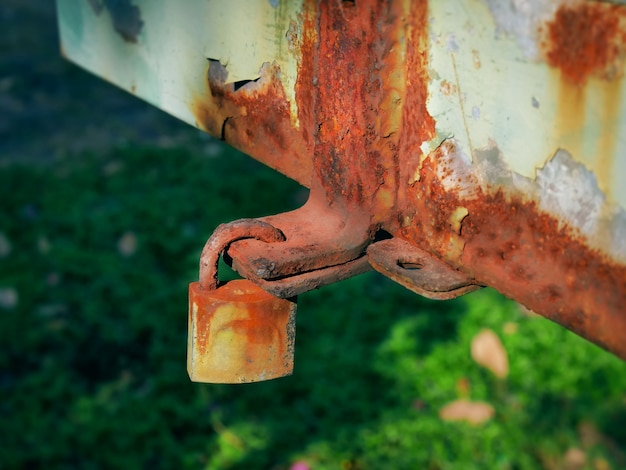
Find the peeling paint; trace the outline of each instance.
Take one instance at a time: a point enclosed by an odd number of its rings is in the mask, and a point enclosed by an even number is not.
[[[626,301],[626,253],[623,240],[626,219],[623,209],[601,204],[604,200],[596,185],[592,174],[563,151],[557,152],[534,180],[510,171],[502,160],[497,147],[477,154],[473,164],[453,140],[448,140],[422,162],[420,181],[412,186],[410,194],[419,218],[414,218],[412,224],[401,229],[405,239],[418,246],[425,246],[468,274],[479,283],[489,285],[518,300],[528,307],[588,338],[626,359],[626,317],[622,314]],[[460,235],[450,223],[460,206],[467,208],[468,214],[462,219]],[[583,232],[591,227],[593,232],[591,237]],[[449,248],[463,243],[462,250]]]
[[[510,170],[528,178],[534,178],[537,170],[543,167],[559,148],[564,150],[596,175],[598,185],[608,202],[626,207],[626,186],[619,182],[626,169],[626,138],[626,121],[623,117],[626,105],[623,52],[626,30],[622,19],[626,11],[623,6],[594,2],[539,0],[468,0],[460,3],[434,2],[429,3],[429,66],[430,74],[427,108],[436,121],[434,137],[420,146],[424,155],[436,149],[444,139],[454,138],[468,157],[474,158],[476,152],[496,143]],[[450,48],[451,36],[455,46]]]
[[[235,83],[228,83],[228,70],[217,61],[209,61],[205,74],[205,89],[194,98],[192,107],[197,126],[211,134],[219,136],[225,141],[309,187],[312,168],[312,163],[307,151],[308,147],[301,132],[293,127],[290,112],[290,107],[280,80],[280,70],[277,64],[264,64],[261,70],[259,79],[247,83],[235,91]],[[268,113],[266,109],[271,109],[273,113]],[[287,160],[283,155],[290,155]]]
[[[460,234],[462,221],[469,213],[468,209],[465,207],[457,207],[452,213],[450,217],[450,223],[452,230],[458,234]]]
[[[230,82],[239,83],[258,79],[263,63],[277,63],[280,70],[283,92],[288,103],[293,125],[297,128],[296,86],[298,63],[301,57],[298,49],[303,1],[281,0],[274,7],[268,1],[226,0],[187,0],[183,6],[176,0],[93,0],[77,2],[73,0],[58,0],[57,4],[62,48],[69,59],[127,90],[134,86],[139,97],[192,125],[197,125],[192,109],[194,100],[204,89],[206,63],[209,58],[221,62],[227,69]],[[122,37],[108,14],[107,6],[121,18],[118,22],[127,39]],[[295,48],[290,46],[290,41],[296,44]]]
[[[312,188],[310,201],[300,211],[263,218],[285,232],[288,242],[268,247],[257,241],[238,242],[232,248],[236,266],[245,264],[269,285],[300,273],[312,289],[325,281],[315,273],[330,267],[349,275],[348,265],[379,242],[379,235],[392,236],[395,248],[409,245],[447,263],[473,283],[489,285],[626,358],[626,324],[626,184],[626,100],[624,72],[624,6],[576,0],[357,1],[263,1],[237,8],[226,2],[189,1],[185,9],[172,0],[137,0],[145,26],[137,44],[129,44],[85,2],[77,13],[71,0],[59,0],[63,50],[75,61]],[[400,264],[386,264],[402,272]]]
[[[543,167],[537,170],[535,178],[529,178],[511,171],[496,144],[492,142],[490,147],[475,151],[473,163],[454,140],[444,142],[437,155],[446,155],[445,162],[437,167],[437,177],[445,190],[456,193],[461,199],[476,199],[485,194],[493,195],[499,191],[507,198],[521,198],[531,201],[536,201],[538,209],[555,218],[562,230],[574,230],[584,239],[586,244],[618,262],[626,265],[626,238],[622,229],[626,224],[626,211],[618,205],[608,203],[605,196],[598,186],[596,176],[583,165],[575,161],[566,150],[559,149]]]
[[[593,75],[609,80],[620,78],[623,74],[626,51],[626,10],[621,6],[598,2],[573,2],[560,5],[552,18],[539,28],[541,37],[539,39],[545,58],[550,65],[559,69],[566,80],[578,85],[583,85],[589,76]]]
[[[566,0],[484,0],[487,5],[494,20],[496,34],[501,38],[508,36],[514,39],[526,59],[534,60],[540,58],[539,31],[539,26],[553,16],[559,5]]]

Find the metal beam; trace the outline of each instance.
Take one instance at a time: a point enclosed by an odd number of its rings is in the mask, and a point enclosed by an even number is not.
[[[626,7],[610,2],[550,0],[522,3],[513,0],[411,1],[267,1],[247,2],[206,1],[140,0],[122,2],[58,0],[62,50],[73,61],[234,146],[312,189],[310,201],[297,212],[263,218],[286,234],[286,242],[272,245],[250,240],[235,242],[229,251],[235,267],[268,290],[288,296],[361,271],[369,264],[417,292],[442,298],[488,285],[626,359],[626,186],[620,181],[626,174],[626,95],[624,91]],[[423,275],[441,276],[433,286]]]

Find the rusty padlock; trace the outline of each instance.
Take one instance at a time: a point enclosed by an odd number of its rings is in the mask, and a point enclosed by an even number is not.
[[[290,375],[293,370],[295,331],[296,299],[283,299],[275,297],[246,279],[220,282],[217,275],[219,257],[231,242],[245,238],[256,238],[262,241],[272,242],[285,240],[282,232],[265,222],[245,219],[218,227],[205,246],[201,259],[199,282],[192,282],[189,287],[189,321],[187,366],[190,379],[196,382],[219,383],[233,383],[256,382]]]

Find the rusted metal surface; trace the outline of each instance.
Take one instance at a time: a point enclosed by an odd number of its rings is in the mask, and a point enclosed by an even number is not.
[[[131,90],[182,118],[312,188],[309,201],[300,210],[260,219],[285,234],[280,244],[247,239],[231,243],[228,251],[235,269],[265,289],[285,297],[373,268],[426,296],[450,297],[486,284],[626,359],[626,184],[626,98],[624,78],[626,50],[626,7],[606,2],[553,0],[403,1],[354,1],[252,2],[264,22],[248,22],[251,41],[229,40],[227,30],[211,19],[230,9],[225,3],[187,2],[188,16],[207,18],[210,34],[198,29],[196,43],[188,33],[156,39],[150,36],[151,26],[159,23],[154,4],[136,0],[144,24],[134,44],[112,35],[120,53],[112,63],[129,71],[135,61],[148,60],[162,90],[152,95],[134,75],[108,71],[74,49],[68,55]],[[163,72],[163,64],[145,52],[166,44],[197,51],[179,60],[166,46],[167,60],[181,64],[178,73]],[[102,40],[107,28],[86,13],[82,22],[96,26]],[[182,16],[170,19],[179,28],[193,29]],[[407,269],[418,257],[423,271]],[[229,53],[220,54],[210,47],[217,42]],[[70,26],[64,38],[81,37]],[[155,2],[171,12],[171,0]],[[246,68],[252,60],[258,68],[258,75]],[[439,280],[427,279],[428,272],[442,274]],[[271,32],[266,19],[274,18]],[[251,46],[258,39],[262,49]]]
[[[310,186],[311,168],[312,164],[309,153],[310,146],[304,133],[292,126],[290,107],[279,79],[280,71],[275,65],[264,64],[260,71],[260,78],[256,81],[252,81],[235,90],[235,83],[227,82],[227,71],[218,61],[209,61],[206,77],[206,88],[203,93],[195,97],[192,106],[197,126],[247,153],[255,155],[257,159],[307,186]]]
[[[561,4],[553,17],[540,28],[543,36],[541,43],[547,61],[551,66],[560,70],[563,78],[577,85],[584,85],[589,77],[596,77],[607,80],[621,78],[623,71],[623,63],[626,52],[626,13],[621,6],[598,2],[574,2]]]
[[[463,295],[481,288],[477,281],[461,271],[455,270],[451,266],[432,254],[418,248],[404,240],[397,238],[374,243],[368,247],[367,253],[369,261],[375,269],[409,289],[425,297],[436,300],[447,300]]]
[[[267,280],[330,267],[353,261],[363,255],[375,232],[377,221],[386,219],[394,203],[394,159],[396,144],[388,123],[377,117],[379,108],[389,101],[381,79],[376,77],[385,66],[389,53],[398,42],[396,17],[403,12],[387,4],[372,1],[367,8],[358,8],[351,2],[321,2],[316,13],[316,34],[307,34],[304,46],[311,54],[310,59],[300,64],[299,76],[309,78],[313,87],[312,109],[299,101],[298,110],[307,110],[298,116],[301,127],[312,130],[308,136],[313,160],[313,175],[309,200],[303,208],[292,213],[263,218],[286,233],[287,242],[265,250],[253,242],[238,243],[230,250],[241,269]],[[384,130],[389,134],[385,139],[378,138]],[[299,82],[297,98],[303,85]],[[304,99],[309,100],[311,96],[305,93]]]
[[[316,64],[313,74],[315,102],[324,104],[315,114],[313,189],[318,181],[333,213],[350,213],[352,203],[360,213],[366,208],[370,235],[376,226],[432,253],[459,269],[459,289],[473,290],[479,284],[491,286],[621,356],[626,358],[626,316],[622,313],[626,303],[626,270],[606,253],[595,251],[588,237],[578,232],[591,222],[586,212],[602,192],[590,182],[587,194],[554,195],[545,189],[561,181],[576,187],[580,182],[570,175],[587,171],[583,166],[562,164],[566,170],[558,174],[559,159],[549,160],[537,182],[509,171],[496,147],[473,150],[473,163],[453,139],[447,139],[430,152],[422,152],[422,143],[437,136],[436,123],[428,110],[428,63],[425,32],[427,13],[424,5],[413,4],[409,12],[394,11],[390,4],[360,2],[359,6],[322,3],[317,13],[319,46],[313,50]],[[386,252],[373,243],[369,262],[377,269],[406,286],[424,294],[436,290],[432,285],[425,288],[421,279],[412,279],[410,270],[398,267],[399,252]],[[558,55],[558,25],[569,20],[563,6],[547,26],[548,36],[556,48],[543,44],[551,67],[559,57],[562,77],[581,87],[583,75],[576,75],[570,59]],[[392,51],[400,48],[398,23],[391,19],[408,13],[412,20],[401,36],[410,39],[400,55],[405,62],[394,62]],[[606,64],[592,66],[583,60],[584,73],[600,73],[605,80],[616,79],[615,71],[608,77]],[[402,96],[402,105],[389,108],[393,91]],[[596,35],[601,25],[585,29],[595,42],[604,43]],[[618,231],[609,229],[596,243],[609,236],[615,245]],[[574,209],[560,207],[564,196],[579,206]],[[380,113],[394,125],[385,129],[376,115]],[[592,54],[595,49],[582,39],[583,54]],[[454,289],[450,283],[448,293],[436,293],[429,296],[452,297]],[[564,101],[579,92],[566,90]],[[610,210],[605,209],[607,224],[612,224]],[[304,231],[316,237],[314,228]],[[257,246],[251,251],[266,254]],[[376,44],[379,56],[371,52]],[[571,124],[561,132],[571,132]],[[239,252],[239,261],[247,256]],[[403,78],[394,77],[401,70]]]
[[[215,291],[205,291],[197,282],[189,285],[189,325],[188,370],[191,380],[199,382],[220,383],[232,383],[255,382],[291,375],[293,368],[295,329],[295,304],[293,300],[274,297],[246,279],[229,282]]]
[[[284,299],[273,296],[248,280],[219,281],[217,270],[219,258],[232,242],[244,238],[255,238],[269,244],[284,242],[284,237],[281,232],[268,224],[257,220],[243,219],[218,227],[203,249],[200,265],[200,280],[189,285],[189,328],[187,365],[191,380],[200,382],[227,383],[255,382],[289,375],[293,372],[296,304],[295,298]]]
[[[247,279],[252,281],[267,292],[278,297],[285,298],[290,298],[317,288],[343,280],[373,270],[368,258],[364,255],[351,261],[336,265],[298,273],[287,276],[274,279],[266,279],[258,276],[257,272],[250,270],[250,266],[246,262],[246,258],[242,257],[239,261],[235,260],[233,267],[237,272]]]
[[[239,220],[218,226],[206,243],[203,249],[200,260],[200,269],[199,276],[201,287],[207,290],[215,290],[219,285],[219,280],[217,274],[217,267],[220,255],[225,252],[232,243],[239,240],[250,238],[256,239],[264,243],[270,243],[285,242],[285,235],[279,230],[267,223],[256,219],[239,219]]]
[[[312,188],[308,202],[301,208],[289,213],[266,217],[260,219],[280,229],[287,236],[284,243],[265,246],[253,239],[234,243],[228,252],[236,261],[234,265],[238,270],[244,259],[249,268],[243,268],[257,277],[270,280],[338,265],[354,260],[364,255],[366,247],[370,241],[368,229],[369,221],[363,210],[351,210],[344,205],[342,199],[335,199],[332,209],[326,203],[320,190]]]
[[[478,283],[491,286],[539,313],[612,351],[622,357],[626,357],[626,268],[596,250],[589,248],[581,235],[538,207],[531,194],[513,189],[504,190],[502,186],[480,185],[478,175],[469,163],[461,164],[462,160],[453,142],[446,142],[423,162],[420,172],[420,181],[411,188],[411,196],[420,219],[401,230],[403,235],[412,244],[427,248],[464,272]],[[454,222],[460,207],[466,215],[459,223]]]
[[[186,0],[183,8],[177,0],[87,1],[57,0],[62,51],[67,58],[183,120],[219,138],[223,138],[250,155],[309,187],[312,165],[309,150],[305,145],[307,132],[298,125],[295,107],[296,71],[298,63],[307,60],[299,43],[313,28],[301,24],[298,18],[303,15],[303,3],[297,0],[276,2],[239,0]]]

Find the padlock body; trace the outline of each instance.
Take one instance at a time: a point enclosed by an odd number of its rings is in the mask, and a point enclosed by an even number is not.
[[[296,299],[281,299],[273,296],[247,280],[235,280],[228,282],[214,290],[203,289],[198,281],[189,285],[189,304],[188,371],[191,381],[213,383],[237,383],[261,381],[291,375],[293,370],[294,358]]]

